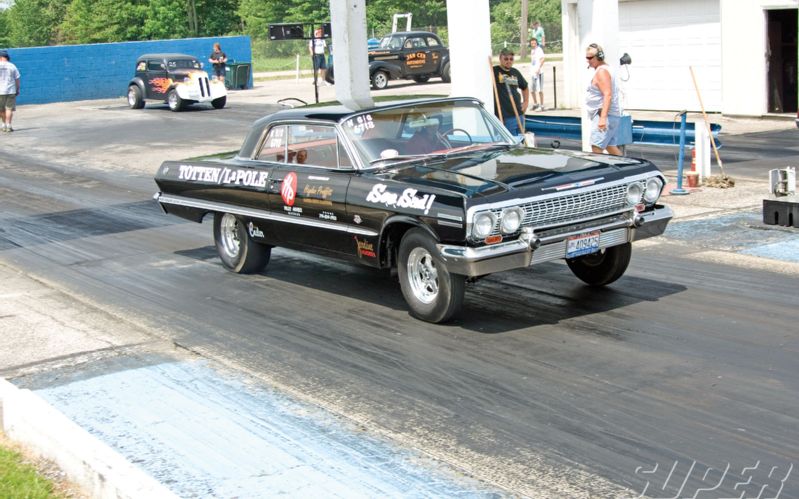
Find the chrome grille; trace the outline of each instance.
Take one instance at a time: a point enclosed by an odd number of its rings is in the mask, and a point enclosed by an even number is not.
[[[563,225],[619,212],[630,208],[626,201],[627,184],[622,184],[574,194],[567,194],[538,201],[521,204],[520,206],[524,211],[522,226],[531,227],[535,229]],[[494,228],[494,233],[499,234],[499,217],[502,209],[495,209],[491,211],[497,216],[497,223]]]

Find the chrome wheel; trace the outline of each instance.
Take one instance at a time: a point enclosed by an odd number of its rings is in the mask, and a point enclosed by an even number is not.
[[[128,94],[128,101],[130,106],[132,107],[136,105],[137,103],[137,96],[136,91],[132,88],[130,88]]]
[[[420,247],[416,247],[409,253],[407,265],[410,287],[415,297],[421,302],[425,304],[429,304],[435,301],[438,294],[439,285],[438,280],[438,273],[431,255],[426,249]]]
[[[382,71],[378,71],[373,78],[373,84],[376,89],[383,89],[387,87],[388,83],[388,77],[386,73]]]
[[[220,228],[221,243],[224,251],[231,259],[236,259],[241,251],[241,242],[239,238],[239,223],[236,217],[229,213],[225,213],[222,218]]]

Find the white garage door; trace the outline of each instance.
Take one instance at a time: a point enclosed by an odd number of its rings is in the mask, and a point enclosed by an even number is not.
[[[622,83],[625,107],[631,109],[676,110],[699,110],[699,104],[688,67],[693,66],[707,111],[721,111],[721,37],[719,0],[633,0],[619,2],[619,50],[630,54],[633,62],[629,69],[629,80]],[[622,67],[619,77],[628,78],[627,71]],[[746,71],[746,61],[741,61],[741,71]]]

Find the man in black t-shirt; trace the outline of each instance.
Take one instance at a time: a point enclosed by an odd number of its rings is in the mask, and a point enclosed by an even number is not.
[[[222,51],[220,43],[216,42],[213,46],[213,51],[209,57],[209,62],[211,62],[213,66],[214,70],[214,74],[218,80],[224,81],[225,77],[226,66],[227,58],[226,54]]]
[[[516,116],[517,113],[524,126],[524,114],[528,106],[529,96],[528,83],[519,71],[513,67],[514,52],[507,48],[503,48],[500,53],[500,65],[493,67],[497,93],[501,111],[495,110],[495,114],[501,117],[507,129],[514,135],[521,135],[525,130],[520,130]],[[512,98],[514,105],[510,102]],[[521,89],[521,96],[518,94]]]

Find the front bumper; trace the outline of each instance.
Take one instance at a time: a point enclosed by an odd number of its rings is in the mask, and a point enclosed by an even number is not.
[[[574,230],[559,231],[556,235],[545,232],[540,236],[531,234],[509,242],[481,247],[471,247],[441,244],[437,245],[440,256],[451,273],[474,277],[519,268],[523,268],[543,262],[565,258],[567,239],[572,236],[597,230],[601,231],[599,246],[605,248],[660,235],[664,232],[667,225],[673,216],[673,212],[669,207],[660,205],[651,211],[642,213],[629,213],[613,221],[600,222],[595,225],[585,224]]]

